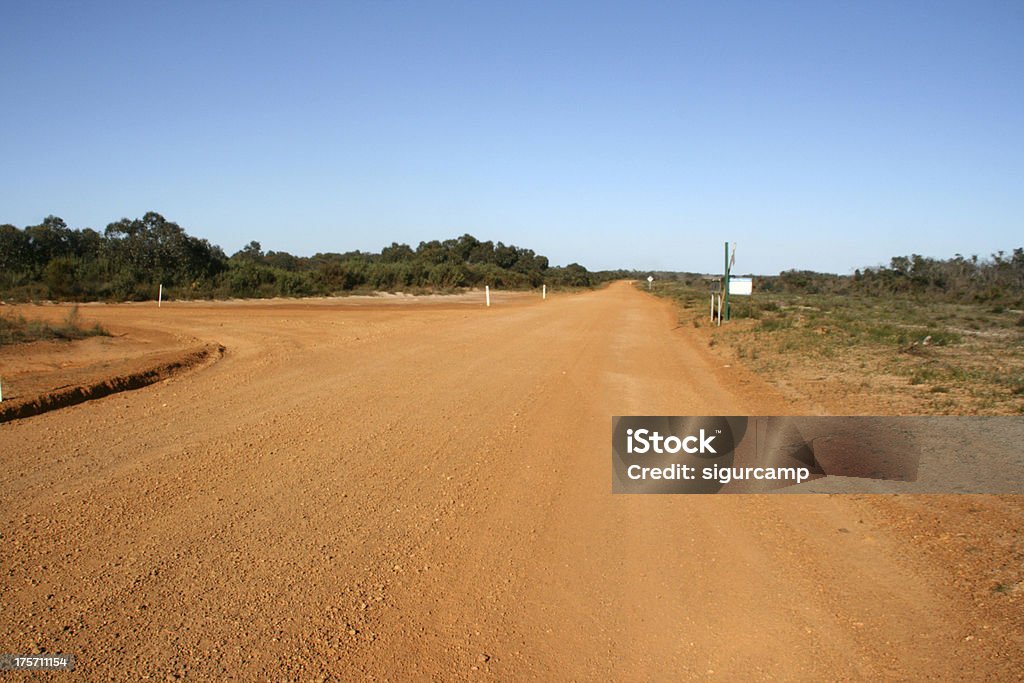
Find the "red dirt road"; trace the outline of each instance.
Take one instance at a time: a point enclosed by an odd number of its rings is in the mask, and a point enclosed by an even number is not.
[[[609,438],[613,414],[807,414],[814,407],[790,402],[741,366],[724,367],[692,329],[676,329],[672,306],[621,283],[587,294],[501,299],[496,305],[359,306],[326,302],[84,307],[82,316],[126,335],[156,335],[223,344],[227,353],[216,363],[151,386],[0,425],[0,652],[72,652],[82,679],[162,677],[321,680],[688,680],[795,680],[1017,678],[1024,671],[1019,626],[949,580],[956,572],[936,563],[888,522],[901,508],[882,509],[850,496],[612,496]],[[1011,502],[1012,523],[1024,517],[1019,503]]]

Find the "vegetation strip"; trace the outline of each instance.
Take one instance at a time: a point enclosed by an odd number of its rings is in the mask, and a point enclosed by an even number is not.
[[[416,248],[395,242],[376,253],[355,251],[298,256],[284,252],[266,251],[254,240],[229,258],[219,246],[186,233],[182,227],[152,211],[139,218],[121,220],[107,225],[104,231],[70,228],[60,217],[48,216],[39,224],[21,229],[9,224],[0,225],[0,297],[10,301],[73,300],[156,300],[162,284],[164,299],[243,298],[327,295],[355,291],[381,291],[432,292],[486,286],[516,289],[547,287],[589,287],[614,278],[616,273],[592,273],[576,262],[564,266],[550,266],[548,258],[529,249],[478,239],[467,233],[455,239],[423,241]]]
[[[111,336],[98,322],[89,327],[84,326],[80,319],[77,304],[70,309],[65,319],[64,323],[55,325],[44,321],[27,319],[20,315],[8,314],[0,314],[0,347],[7,344],[24,343],[43,340],[74,340],[94,336]]]
[[[847,277],[822,276],[797,282],[783,278],[756,278],[754,296],[731,299],[732,321],[705,329],[710,347],[721,346],[730,355],[779,383],[830,386],[833,392],[871,402],[891,399],[900,410],[929,414],[1024,414],[1024,313],[1020,308],[1024,290],[1007,285],[1003,290],[1003,303],[974,299],[972,293],[926,292],[877,295],[858,292]],[[687,275],[661,282],[653,294],[674,298],[680,305],[680,323],[697,328],[709,326],[707,283],[699,276]]]

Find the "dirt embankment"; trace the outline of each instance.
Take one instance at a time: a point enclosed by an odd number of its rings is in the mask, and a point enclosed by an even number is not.
[[[199,339],[184,333],[172,323],[180,313],[199,310],[219,311],[223,320],[252,309],[287,315],[326,309],[358,311],[384,311],[412,307],[416,309],[451,310],[467,307],[480,307],[485,295],[475,290],[456,295],[431,295],[380,294],[302,299],[234,300],[211,303],[202,301],[168,302],[167,307],[156,310],[151,302],[120,305],[88,304],[4,305],[5,312],[56,323],[72,308],[84,310],[89,324],[99,317],[113,320],[113,334],[74,341],[44,341],[0,347],[0,379],[3,399],[0,403],[0,422],[27,417],[116,393],[140,388],[216,361],[225,353],[225,347],[216,341]],[[495,291],[490,295],[495,306],[514,307],[522,305],[533,297],[520,292]],[[171,327],[149,324],[136,325],[133,319],[148,315]]]
[[[181,330],[160,329],[151,325],[136,325],[134,321],[146,304],[115,306],[94,304],[74,307],[86,326],[101,319],[110,320],[109,334],[73,341],[57,340],[0,346],[0,376],[4,399],[0,404],[0,422],[23,418],[128,390],[137,389],[213,362],[223,354],[224,348],[214,340],[197,338]],[[5,306],[12,314],[53,323],[66,317],[69,305]],[[116,308],[118,315],[108,316]]]
[[[147,355],[141,358],[126,359],[115,364],[104,364],[98,367],[84,358],[80,348],[67,349],[65,353],[77,361],[72,369],[65,365],[55,372],[35,373],[14,385],[21,389],[20,395],[0,401],[0,422],[33,416],[49,411],[104,397],[114,393],[136,389],[167,379],[178,373],[200,367],[216,360],[225,352],[224,347],[214,342],[185,349]],[[73,376],[77,384],[64,383]],[[25,390],[25,385],[39,387]]]

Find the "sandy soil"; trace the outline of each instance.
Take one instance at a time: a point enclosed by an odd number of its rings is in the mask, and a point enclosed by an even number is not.
[[[142,388],[0,425],[0,651],[75,653],[82,679],[165,678],[295,680],[699,680],[1020,679],[1023,671],[1024,503],[1011,496],[612,496],[609,441],[612,415],[815,414],[821,408],[779,392],[737,363],[724,363],[677,321],[673,307],[622,284],[586,294],[504,298],[488,309],[472,299],[410,306],[339,301],[105,306],[82,307],[85,321],[99,320],[128,344],[160,337],[161,353],[202,341],[227,348],[220,361]],[[3,374],[18,371],[18,358],[4,356]],[[96,361],[86,347],[75,363]]]

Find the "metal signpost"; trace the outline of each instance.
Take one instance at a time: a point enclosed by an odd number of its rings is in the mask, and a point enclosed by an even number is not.
[[[734,242],[730,256],[729,244],[726,240],[725,245],[725,252],[724,291],[724,298],[725,320],[730,320],[730,307],[729,296],[732,292],[730,286],[731,270],[735,263],[735,256],[736,246]]]
[[[730,318],[730,296],[752,296],[753,283],[752,278],[733,278],[730,273],[735,264],[736,246],[734,242],[730,253],[729,243],[725,241],[725,250],[724,273],[721,280],[715,279],[711,280],[711,320],[720,326],[724,318],[727,322]],[[716,303],[718,308],[716,317]]]
[[[725,258],[723,282],[724,302],[725,319],[729,320],[729,272],[730,268],[729,251],[729,244],[726,240],[725,245]],[[719,320],[719,325],[721,322],[721,314]]]

